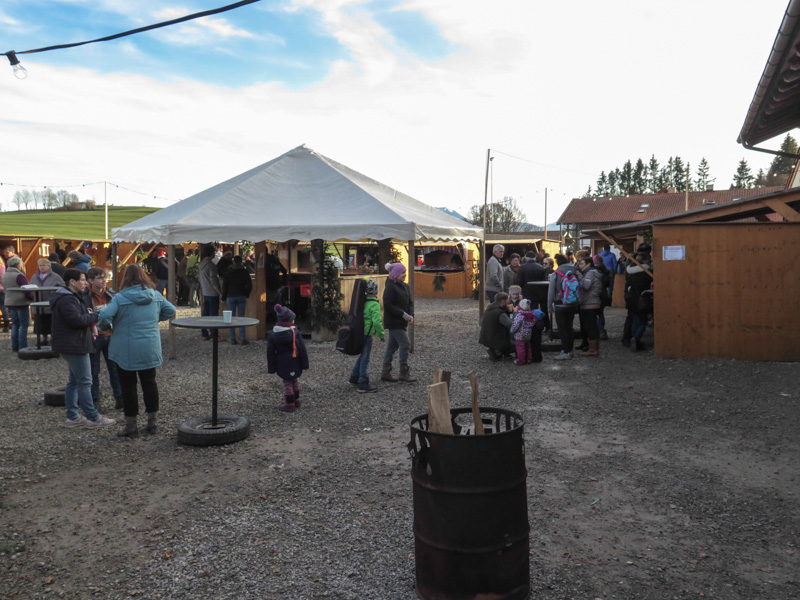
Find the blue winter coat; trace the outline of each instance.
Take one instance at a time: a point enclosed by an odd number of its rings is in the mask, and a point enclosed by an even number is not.
[[[286,380],[291,380],[300,376],[303,370],[309,368],[308,357],[302,336],[295,326],[286,327],[275,325],[268,339],[267,350],[268,373],[277,373],[280,378]]]
[[[91,268],[91,258],[89,255],[85,255],[76,261],[74,261],[75,263],[74,268],[79,270],[85,273]]]
[[[176,312],[175,306],[166,300],[153,289],[137,285],[120,290],[99,313],[99,329],[104,330],[112,328],[108,357],[125,370],[130,371],[146,370],[162,365],[161,337],[158,323],[174,316]]]

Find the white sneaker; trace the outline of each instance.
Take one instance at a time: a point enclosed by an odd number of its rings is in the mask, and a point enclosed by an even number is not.
[[[560,354],[554,357],[554,360],[568,360],[572,359],[572,353],[570,352],[563,352],[563,350]]]
[[[72,419],[66,419],[64,426],[67,428],[77,428],[86,426],[87,422],[88,422],[86,418],[79,414],[76,418]]]
[[[115,420],[98,414],[97,418],[94,421],[86,419],[84,420],[86,421],[85,426],[88,428],[95,428],[106,427],[115,424]]]

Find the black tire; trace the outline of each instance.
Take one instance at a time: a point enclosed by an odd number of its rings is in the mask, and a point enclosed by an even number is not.
[[[65,386],[60,386],[46,390],[44,394],[44,403],[46,406],[61,407],[65,407]]]
[[[178,426],[177,441],[182,444],[194,446],[208,446],[228,444],[240,441],[248,437],[250,433],[250,424],[246,417],[226,415],[217,417],[217,427],[212,427],[212,417],[200,417],[190,419]]]
[[[34,347],[28,347],[19,350],[17,354],[19,359],[24,360],[33,360],[57,358],[61,355],[57,352],[52,351],[51,346],[42,346],[41,349]]]

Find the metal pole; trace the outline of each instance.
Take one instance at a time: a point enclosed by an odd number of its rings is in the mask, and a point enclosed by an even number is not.
[[[483,214],[482,227],[486,230],[488,223],[488,215],[487,204],[488,200],[489,178],[489,170],[491,159],[490,154],[491,150],[487,149],[486,169],[485,180],[484,208]]]
[[[104,188],[105,220],[105,239],[107,240],[109,239],[108,230],[108,213],[107,190],[107,183],[108,182],[104,181]]]
[[[177,305],[176,298],[176,276],[175,253],[175,247],[172,243],[167,246],[168,274],[168,285],[166,299],[174,305]],[[168,331],[169,349],[169,359],[172,360],[177,357],[176,332],[174,327],[169,327]]]
[[[213,349],[212,360],[212,426],[217,427],[217,422],[218,378],[218,339],[219,329],[211,329]]]
[[[410,290],[411,298],[413,303],[415,297],[415,266],[416,262],[415,249],[415,240],[408,240],[408,283]],[[415,323],[413,323],[409,327],[410,352],[414,352],[414,341]],[[414,317],[415,322],[417,317]]]

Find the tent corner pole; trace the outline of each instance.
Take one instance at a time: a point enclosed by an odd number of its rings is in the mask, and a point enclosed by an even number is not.
[[[168,273],[167,300],[176,306],[175,290],[176,276],[175,253],[175,247],[172,243],[167,246]],[[177,358],[176,327],[168,327],[169,351],[169,359],[173,360]],[[170,321],[175,318],[174,316]]]

